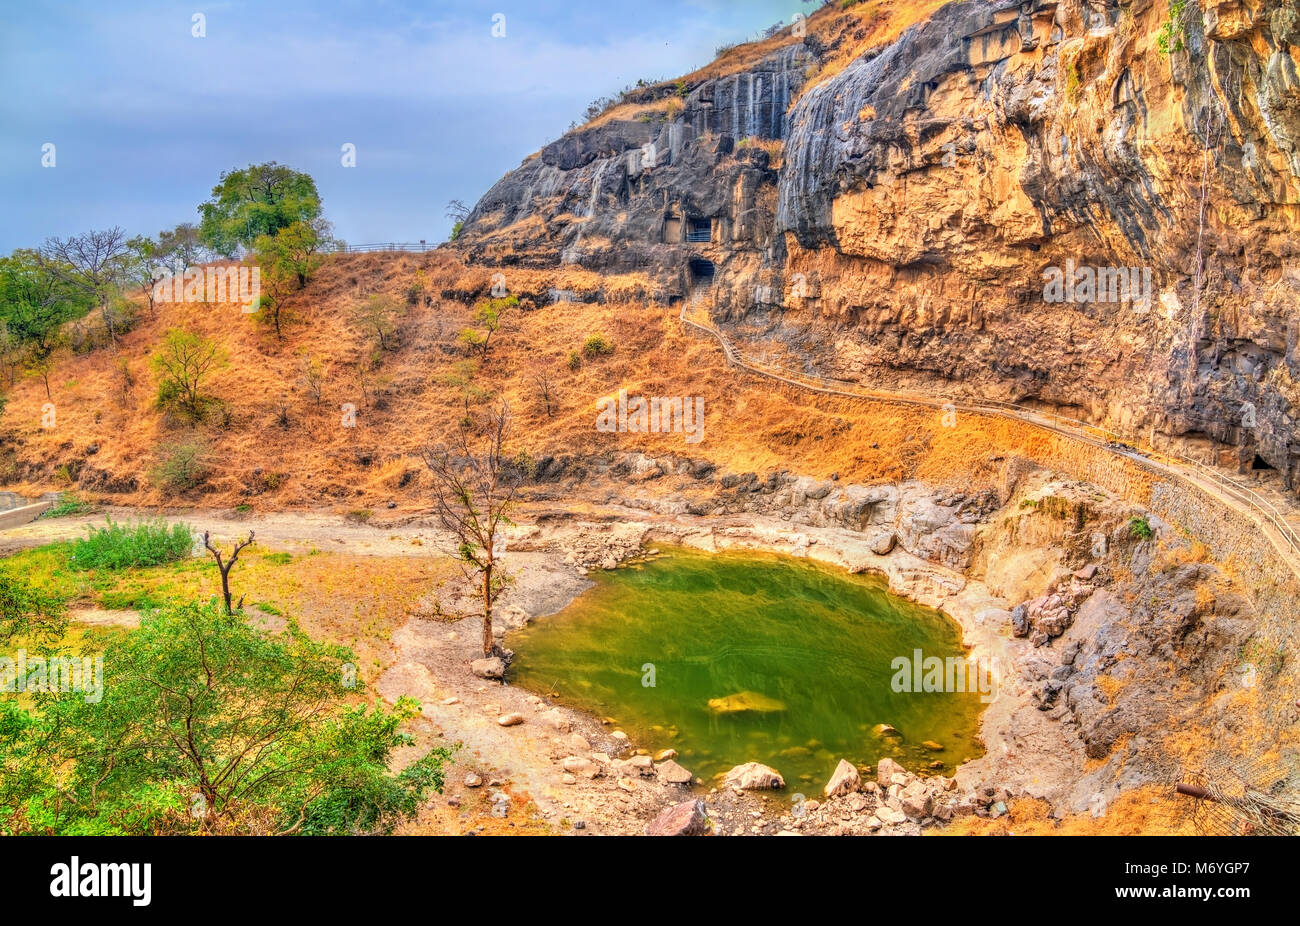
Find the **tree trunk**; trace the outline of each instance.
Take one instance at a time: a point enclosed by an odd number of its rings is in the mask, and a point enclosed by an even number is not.
[[[228,565],[223,568],[219,566],[221,577],[224,602],[226,615],[230,616],[233,614],[231,602],[231,593],[229,588],[228,577],[230,569],[234,561],[232,560]]]
[[[483,625],[483,640],[482,638],[484,656],[488,657],[492,655],[495,648],[492,620],[491,581],[492,565],[490,561],[483,572],[483,598],[484,604]]]

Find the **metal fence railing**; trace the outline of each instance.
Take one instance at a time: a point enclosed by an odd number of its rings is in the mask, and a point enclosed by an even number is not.
[[[683,305],[680,319],[683,323],[715,338],[723,348],[728,363],[756,374],[815,392],[853,398],[946,409],[950,408],[971,413],[1009,417],[1090,445],[1177,479],[1230,508],[1241,511],[1254,519],[1293,571],[1300,577],[1300,535],[1278,508],[1250,487],[1203,463],[1176,455],[1133,447],[1119,434],[1074,418],[997,400],[968,403],[915,394],[845,388],[821,377],[773,364],[746,358],[711,321],[703,291]]]
[[[354,245],[343,244],[335,248],[333,253],[403,252],[409,252],[422,253],[433,250],[439,247],[439,243],[428,243],[424,241],[416,243],[399,243],[395,242]]]

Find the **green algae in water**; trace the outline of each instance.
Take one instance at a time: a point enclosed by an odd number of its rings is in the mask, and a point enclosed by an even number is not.
[[[639,747],[677,749],[679,762],[705,781],[747,760],[763,762],[781,771],[790,788],[821,788],[841,757],[862,767],[888,755],[916,772],[941,759],[949,774],[958,763],[983,754],[977,730],[983,704],[978,693],[894,692],[892,660],[921,651],[925,657],[964,656],[958,625],[942,613],[890,595],[884,580],[785,556],[750,552],[707,554],[682,548],[664,548],[663,555],[644,563],[591,576],[596,585],[558,614],[536,621],[509,636],[509,645],[517,652],[512,681],[571,706],[614,719]],[[878,724],[891,724],[902,736],[875,734]],[[943,752],[930,752],[920,745],[927,740],[942,744]]]

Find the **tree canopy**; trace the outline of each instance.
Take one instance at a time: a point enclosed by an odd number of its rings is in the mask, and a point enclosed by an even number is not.
[[[419,710],[415,702],[404,698],[391,710],[352,702],[360,686],[350,671],[356,659],[345,647],[311,641],[293,625],[273,636],[208,603],[167,607],[143,618],[140,628],[109,644],[102,657],[102,700],[92,704],[81,691],[33,694],[35,710],[22,709],[12,698],[0,702],[0,832],[71,835],[188,833],[361,834],[389,832],[433,790],[441,790],[450,749],[434,749],[396,773],[388,771],[393,750],[412,741],[398,728]]]
[[[311,176],[273,161],[223,173],[212,191],[210,199],[199,206],[201,217],[199,236],[202,243],[219,254],[229,257],[252,248],[260,236],[273,235],[297,222],[310,223],[321,216],[322,206],[315,182]]]

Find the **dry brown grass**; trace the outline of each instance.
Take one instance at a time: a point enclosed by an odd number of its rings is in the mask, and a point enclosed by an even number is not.
[[[456,338],[469,319],[471,294],[488,292],[494,270],[466,268],[448,253],[349,255],[331,259],[305,291],[292,298],[284,342],[233,306],[164,305],[113,349],[61,358],[51,381],[60,426],[52,432],[39,427],[44,391],[35,379],[18,383],[0,422],[0,431],[45,471],[26,490],[58,488],[58,467],[137,481],[137,491],[114,494],[114,500],[133,504],[198,503],[298,508],[325,504],[343,512],[393,498],[419,505],[421,485],[420,447],[447,437],[464,414],[463,390],[455,382],[469,359]],[[959,428],[941,428],[939,411],[819,396],[727,370],[717,344],[683,330],[674,311],[628,300],[648,285],[640,276],[606,278],[578,269],[551,271],[510,269],[506,280],[512,292],[544,293],[548,287],[572,289],[588,299],[602,292],[608,303],[559,303],[512,314],[473,378],[477,388],[508,401],[516,420],[514,447],[537,457],[548,454],[592,455],[625,450],[706,458],[732,471],[785,470],[864,483],[911,478],[967,484],[992,480],[1009,450],[1049,457],[1059,453],[1058,438],[1014,421],[966,415]],[[210,389],[231,409],[229,425],[173,425],[152,407],[157,385],[147,360],[165,331],[179,326],[219,341],[231,362],[213,378]],[[595,431],[596,400],[621,388],[636,396],[704,396],[707,420],[703,443],[687,445],[680,434],[606,434]],[[461,295],[411,307],[402,322],[400,345],[371,369],[371,337],[350,317],[353,308],[374,292],[400,298],[423,269],[434,291]],[[158,446],[191,437],[208,442],[211,474],[203,488],[177,497],[150,482],[149,469]],[[614,341],[615,353],[570,370],[567,357],[596,332]],[[299,375],[303,357],[317,357],[328,371],[319,406]],[[552,380],[559,408],[549,418],[541,408],[534,377],[544,369]],[[124,398],[116,380],[117,358],[124,359],[137,384]],[[357,405],[357,427],[342,427],[342,403]]]
[[[1070,814],[1058,821],[1051,818],[1049,805],[1036,799],[1022,799],[1013,802],[1005,816],[995,819],[971,816],[960,819],[941,831],[941,835],[1096,835],[1111,836],[1134,835],[1195,835],[1189,816],[1184,815],[1166,787],[1150,785],[1123,793],[1110,802],[1103,815],[1093,817],[1092,813]]]

